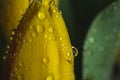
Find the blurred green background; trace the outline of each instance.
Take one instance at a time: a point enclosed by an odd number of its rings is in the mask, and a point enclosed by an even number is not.
[[[82,56],[83,46],[84,40],[88,31],[89,28],[91,24],[94,19],[98,14],[100,12],[114,1],[117,1],[115,0],[61,0],[59,1],[60,7],[60,8],[62,11],[63,16],[66,24],[68,28],[69,33],[71,40],[72,45],[76,47],[79,51],[79,53],[77,57],[75,59],[75,74],[76,80],[82,80]]]

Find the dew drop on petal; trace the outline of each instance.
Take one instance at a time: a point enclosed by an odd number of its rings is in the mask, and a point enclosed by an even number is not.
[[[41,25],[36,25],[36,31],[37,33],[41,33],[44,32],[44,27]]]
[[[63,39],[62,37],[59,38],[61,42]]]
[[[49,59],[47,57],[43,57],[42,61],[44,64],[48,64],[49,63]]]
[[[52,75],[48,75],[45,80],[54,80],[54,77]]]
[[[38,14],[38,18],[41,20],[45,19],[45,17],[46,17],[44,12],[39,12]]]
[[[53,33],[53,31],[54,31],[52,27],[49,27],[48,30],[49,33]]]

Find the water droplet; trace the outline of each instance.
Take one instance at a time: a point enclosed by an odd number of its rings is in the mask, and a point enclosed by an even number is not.
[[[68,57],[72,54],[68,52],[67,55]]]
[[[15,66],[14,70],[17,71],[18,70]]]
[[[13,37],[11,35],[10,40],[13,40]]]
[[[55,1],[53,0],[51,0],[51,4],[54,5],[55,5]]]
[[[61,30],[57,31],[60,33],[61,33]]]
[[[78,49],[76,47],[72,46],[72,51],[75,58],[78,54]]]
[[[53,38],[50,36],[49,36],[48,40],[49,38],[49,40]]]
[[[5,61],[7,57],[7,55],[4,55],[3,58]]]
[[[112,3],[113,7],[113,10],[116,11],[117,9],[116,2],[114,2]]]
[[[48,64],[49,63],[49,59],[47,57],[43,57],[42,61],[44,64]]]
[[[115,6],[113,8],[115,12],[117,10],[117,6]]]
[[[61,44],[62,47],[64,47],[64,44]]]
[[[52,27],[49,27],[48,30],[48,32],[53,33],[53,31],[54,31]]]
[[[16,53],[13,53],[14,58],[16,55]]]
[[[26,68],[27,71],[31,69],[27,67]]]
[[[10,34],[15,35],[15,31],[11,31],[13,32]]]
[[[59,18],[59,16],[60,15],[56,14],[56,18]]]
[[[23,43],[27,42],[25,41],[27,40],[23,39]]]
[[[54,77],[52,75],[48,75],[46,78],[46,80],[54,80]]]
[[[10,76],[13,77],[14,75],[14,73],[11,73]]]
[[[64,40],[62,39],[64,38],[60,37],[60,41]]]
[[[45,13],[43,12],[39,12],[38,14],[38,18],[41,20],[45,19]]]
[[[46,38],[48,38],[48,35],[46,34],[43,36]]]
[[[53,9],[53,13],[57,13],[57,10],[55,9]]]
[[[8,54],[8,50],[4,52],[6,53],[7,54]]]
[[[37,33],[41,33],[44,32],[44,27],[40,25],[37,25],[36,28]]]
[[[67,62],[71,64],[73,63],[73,58],[70,56],[69,55],[66,59]]]
[[[71,64],[73,63],[73,59],[71,55],[73,55],[69,52],[67,52],[67,54],[66,61]]]
[[[7,45],[7,49],[11,48],[9,47],[11,46]]]
[[[90,43],[93,43],[94,42],[94,38],[92,37],[90,37],[89,40]]]

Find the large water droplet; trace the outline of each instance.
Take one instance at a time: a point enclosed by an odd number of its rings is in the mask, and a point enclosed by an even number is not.
[[[72,51],[75,58],[78,54],[78,49],[76,47],[72,46]]]
[[[45,17],[46,17],[44,12],[39,12],[38,14],[38,18],[41,20],[45,19]]]
[[[48,75],[45,80],[54,80],[54,77],[52,75]]]
[[[23,63],[21,63],[17,64],[21,67],[23,66]]]

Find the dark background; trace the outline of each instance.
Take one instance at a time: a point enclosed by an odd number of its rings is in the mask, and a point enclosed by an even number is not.
[[[109,5],[114,1],[117,1],[115,0],[60,0],[59,5],[60,3],[60,9],[62,10],[62,14],[64,18],[66,24],[68,28],[68,30],[70,37],[72,45],[76,47],[79,51],[79,53],[77,57],[75,57],[75,74],[76,80],[81,80],[82,78],[82,53],[83,49],[82,48],[84,41],[85,38],[91,23],[98,14],[99,13],[105,8]],[[118,70],[117,66],[115,64],[115,71],[114,75],[117,74]],[[113,79],[116,80],[120,80],[120,79]]]

